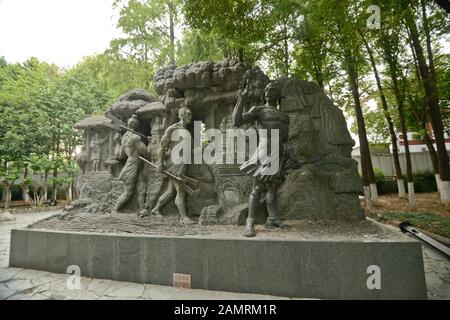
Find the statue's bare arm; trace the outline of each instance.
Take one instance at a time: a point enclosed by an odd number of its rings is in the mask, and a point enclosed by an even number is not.
[[[121,145],[117,156],[116,157],[117,160],[122,160],[127,158],[127,156],[124,149],[122,145]]]
[[[257,118],[257,107],[253,107],[247,112],[242,113],[244,104],[248,94],[247,86],[244,90],[241,89],[239,93],[238,99],[232,114],[232,118],[233,124],[234,127],[238,127],[248,123],[254,122]]]
[[[158,155],[157,153],[158,159],[158,171],[162,171],[164,164],[165,153],[171,141],[172,127],[169,127],[166,131],[162,138],[160,142],[160,147],[158,150]]]
[[[142,141],[140,137],[136,137],[139,139],[136,139],[136,147],[140,155],[145,156],[147,156],[147,148],[143,142]]]

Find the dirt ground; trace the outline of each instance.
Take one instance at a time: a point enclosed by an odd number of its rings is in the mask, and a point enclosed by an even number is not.
[[[64,213],[55,215],[36,222],[28,227],[36,229],[52,229],[68,231],[83,232],[127,234],[139,234],[164,236],[203,237],[225,239],[242,239],[243,226],[231,225],[201,225],[197,224],[187,225],[180,224],[177,217],[159,217],[151,216],[140,218],[133,214],[118,213],[114,214],[110,213],[99,214],[95,213],[79,212],[77,213]],[[398,240],[409,240],[401,234],[383,227],[379,224],[370,220],[365,220],[352,222],[326,221],[286,220],[287,228],[268,229],[261,225],[255,225],[257,235],[256,240],[268,239],[277,240],[357,240],[361,241]]]
[[[416,208],[412,210],[409,206],[407,199],[400,199],[397,194],[383,195],[379,196],[378,202],[374,204],[374,209],[376,213],[399,212],[404,212],[408,211],[424,213],[434,213],[450,219],[450,207],[447,207],[440,203],[439,196],[437,192],[432,193],[416,193]],[[362,207],[365,207],[363,199],[362,201]]]

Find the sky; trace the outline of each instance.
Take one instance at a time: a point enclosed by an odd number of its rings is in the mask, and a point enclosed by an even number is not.
[[[76,65],[85,56],[103,52],[108,47],[111,40],[120,36],[119,32],[116,28],[116,18],[114,18],[111,0],[0,0],[0,56],[4,56],[9,63],[23,62],[32,56],[44,61],[56,64],[60,67],[70,67]]]

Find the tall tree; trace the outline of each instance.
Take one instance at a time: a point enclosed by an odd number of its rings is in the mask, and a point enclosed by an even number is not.
[[[438,92],[437,88],[435,71],[427,63],[424,52],[416,22],[416,18],[409,2],[402,0],[400,2],[404,11],[404,20],[408,29],[413,49],[417,58],[421,80],[424,90],[433,129],[437,150],[440,177],[441,181],[441,203],[450,204],[450,172],[449,159],[445,144],[444,131],[444,126],[440,109]],[[432,59],[432,56],[428,58]]]
[[[400,63],[399,62],[399,45],[400,47],[399,31],[393,28],[388,31],[390,32],[381,32],[380,42],[383,50],[383,57],[386,63],[393,91],[397,106],[397,112],[400,124],[402,134],[402,138],[405,151],[406,169],[408,185],[408,198],[410,207],[415,208],[415,202],[414,183],[413,178],[411,157],[409,148],[408,131],[409,131],[407,126],[405,112],[405,94],[400,80],[402,72]]]
[[[394,129],[394,124],[387,102],[384,89],[381,81],[380,76],[375,59],[373,51],[366,38],[365,34],[359,29],[358,32],[363,42],[369,57],[369,58],[375,78],[378,91],[380,98],[382,108],[385,121],[388,127],[392,149],[395,173],[397,182],[398,189],[398,193],[400,198],[405,198],[406,196],[404,186],[402,173],[400,164],[396,133]]]
[[[119,16],[117,25],[123,33],[123,37],[111,41],[110,53],[115,54],[117,58],[129,58],[136,63],[144,70],[147,75],[147,79],[146,88],[150,88],[154,72],[160,67],[175,63],[176,59],[176,42],[175,31],[181,6],[178,0],[148,0],[144,1],[134,0],[113,0],[113,6],[118,10]]]
[[[320,1],[316,2],[319,6],[312,9],[317,19],[325,21],[326,26],[330,35],[337,46],[337,57],[346,73],[348,84],[353,100],[354,108],[354,112],[358,127],[358,134],[360,145],[362,173],[363,184],[365,191],[365,196],[368,209],[370,210],[372,201],[376,201],[378,196],[375,177],[372,164],[367,136],[367,132],[362,107],[361,99],[360,82],[364,68],[366,67],[365,59],[361,56],[362,48],[362,43],[360,39],[354,37],[354,32],[355,22],[361,25],[363,18],[359,13],[363,10],[358,5],[349,1]],[[321,17],[325,13],[325,20]]]

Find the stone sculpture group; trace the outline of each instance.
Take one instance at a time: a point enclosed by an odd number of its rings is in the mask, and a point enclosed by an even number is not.
[[[317,84],[293,78],[284,78],[271,81],[259,68],[246,65],[231,58],[220,62],[200,62],[178,67],[173,65],[158,71],[155,78],[156,97],[141,89],[132,90],[122,96],[106,110],[105,115],[86,118],[74,126],[84,132],[82,152],[76,157],[81,171],[76,179],[79,198],[66,210],[99,213],[136,213],[144,219],[149,216],[168,216],[178,212],[181,224],[245,224],[244,236],[255,236],[254,223],[264,223],[269,228],[285,226],[280,219],[318,219],[357,220],[365,218],[357,196],[362,188],[356,162],[350,157],[354,143],[348,131],[342,111],[323,93]],[[271,136],[259,136],[256,153],[247,152],[245,163],[183,164],[173,163],[170,154],[176,141],[172,141],[172,133],[179,128],[193,132],[193,121],[202,121],[202,130],[217,128],[222,132],[235,128],[277,129],[279,133],[277,160],[279,164],[276,172],[266,175],[267,163],[258,159],[257,154],[270,145]],[[236,158],[236,150],[226,149],[223,156]],[[197,148],[205,148],[214,141],[203,139]],[[195,185],[196,192],[187,192],[190,183]]]

